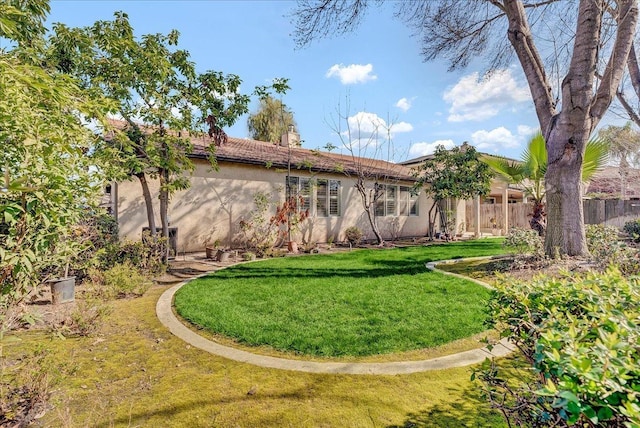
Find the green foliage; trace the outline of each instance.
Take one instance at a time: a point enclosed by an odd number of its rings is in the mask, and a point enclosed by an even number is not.
[[[90,171],[89,165],[100,165],[86,154],[96,138],[82,123],[82,119],[100,116],[110,103],[91,99],[67,76],[50,74],[38,67],[28,66],[6,54],[0,57],[0,91],[3,95],[0,100],[0,167],[3,177],[0,194],[0,282],[3,294],[12,293],[17,297],[40,282],[40,272],[51,266],[59,266],[83,249],[67,238],[73,234],[73,227],[90,207],[100,190],[101,175]]]
[[[255,113],[250,114],[247,120],[247,125],[251,138],[258,140],[279,144],[282,135],[288,132],[289,125],[293,125],[296,129],[296,123],[291,110],[280,100],[270,96],[266,96],[260,100],[260,105],[258,109]]]
[[[148,290],[152,283],[148,276],[144,275],[141,271],[128,260],[123,261],[125,262],[115,264],[110,268],[104,271],[94,269],[90,272],[91,280],[91,294],[105,300],[142,295]]]
[[[530,255],[537,258],[544,258],[544,241],[535,230],[527,229],[511,228],[503,243],[504,247],[511,249],[517,254],[522,256],[525,255]]]
[[[586,233],[587,245],[590,252],[592,261],[600,268],[604,269],[610,266],[616,266],[624,275],[636,275],[640,274],[640,250],[619,240],[619,231],[617,227],[602,225],[586,225]]]
[[[429,235],[433,240],[436,219],[442,201],[449,199],[470,199],[480,195],[485,195],[489,192],[491,175],[488,165],[480,161],[478,153],[474,147],[465,142],[461,146],[448,150],[443,145],[439,145],[433,155],[425,160],[423,164],[418,167],[416,172],[417,180],[414,188],[415,192],[424,187],[426,193],[432,197],[433,203],[429,211]],[[455,224],[451,230],[447,229],[447,233],[455,233]],[[447,226],[441,224],[441,229]]]
[[[363,233],[361,229],[356,226],[351,226],[345,230],[345,237],[351,246],[352,245],[357,245],[361,240],[363,236]]]
[[[150,193],[146,181],[147,173],[160,181],[160,216],[164,235],[168,227],[168,206],[171,196],[177,191],[188,188],[190,184],[188,175],[195,167],[189,156],[193,149],[190,137],[206,134],[214,141],[210,146],[210,163],[215,167],[215,146],[226,142],[226,135],[221,127],[231,125],[248,110],[249,97],[240,93],[241,78],[212,70],[198,74],[188,52],[177,48],[179,33],[174,30],[166,34],[149,34],[136,38],[126,13],[116,11],[113,21],[99,21],[90,27],[70,28],[62,24],[53,25],[55,33],[50,40],[47,60],[52,67],[78,77],[90,92],[97,92],[116,101],[116,106],[111,110],[123,118],[126,123],[110,130],[116,135],[104,140],[97,151],[98,156],[108,161],[109,173],[114,180],[134,176],[140,179],[145,197],[149,227],[154,235],[156,230]]]
[[[465,143],[461,146],[448,150],[442,145],[438,146],[433,156],[429,158],[419,167],[416,188],[421,188],[425,185],[425,191],[432,196],[435,202],[441,201],[448,198],[463,199],[470,199],[478,195],[485,195],[489,192],[491,174],[487,165],[479,160],[478,154],[474,147]]]
[[[164,254],[167,243],[166,238],[150,236],[146,234],[141,241],[126,241],[106,246],[98,255],[98,262],[96,267],[102,270],[108,269],[113,266],[120,264],[129,264],[136,267],[140,272],[146,276],[151,277],[159,274],[165,271],[166,267],[162,260],[162,255]]]
[[[188,283],[177,292],[175,302],[177,311],[185,318],[216,333],[221,333],[253,345],[266,345],[283,350],[324,356],[367,355],[432,347],[461,338],[468,337],[483,330],[484,310],[489,293],[487,289],[464,280],[429,271],[425,267],[426,261],[453,258],[461,254],[478,255],[493,255],[503,251],[498,240],[486,240],[482,242],[472,241],[444,245],[384,250],[360,250],[341,253],[279,258],[234,266]]]
[[[635,242],[640,242],[640,219],[636,219],[631,221],[626,222],[623,228],[624,232],[630,236],[633,240]]]
[[[496,285],[496,290],[489,303],[489,311],[493,325],[519,349],[534,371],[535,376],[526,376],[520,383],[510,384],[502,381],[496,366],[486,367],[479,372],[488,398],[517,426],[566,426],[576,424],[580,426],[638,426],[640,422],[640,369],[637,362],[640,357],[640,324],[640,282],[638,277],[625,277],[615,268],[602,273],[574,274],[558,278],[539,277],[529,282],[505,279]]]

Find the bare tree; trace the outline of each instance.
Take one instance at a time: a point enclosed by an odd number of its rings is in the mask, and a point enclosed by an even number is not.
[[[332,117],[328,124],[332,130],[339,138],[350,159],[349,166],[338,165],[337,169],[342,171],[345,175],[354,179],[356,189],[361,198],[362,205],[378,245],[384,245],[384,241],[377,222],[376,208],[384,194],[386,187],[391,178],[388,164],[380,159],[386,151],[390,154],[392,123],[388,123],[374,114],[363,112],[350,116],[350,104],[347,98],[344,109],[339,104],[336,110],[337,116]]]
[[[541,129],[547,143],[548,165],[545,181],[548,212],[548,223],[545,238],[545,250],[547,254],[581,255],[587,253],[583,219],[581,173],[586,144],[591,134],[609,107],[622,77],[635,34],[638,17],[638,3],[634,0],[580,0],[576,2],[562,2],[554,0],[470,0],[463,2],[453,0],[396,2],[396,16],[405,20],[422,38],[422,53],[426,60],[444,57],[452,69],[465,67],[472,58],[488,57],[490,70],[509,63],[511,53],[515,53],[525,75],[531,92]],[[363,17],[367,8],[384,3],[359,0],[299,0],[295,14],[297,43],[302,46],[319,37],[351,31]],[[551,52],[556,59],[567,55],[568,65],[561,74],[559,62],[549,62],[540,54],[539,47]],[[563,76],[555,97],[550,75]]]

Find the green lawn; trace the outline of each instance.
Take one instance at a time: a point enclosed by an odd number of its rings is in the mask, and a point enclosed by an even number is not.
[[[235,266],[189,283],[176,294],[175,303],[178,314],[196,325],[215,333],[219,333],[249,345],[267,345],[278,350],[317,356],[366,356],[433,347],[475,334],[483,330],[484,308],[489,291],[473,283],[426,270],[425,263],[429,261],[504,253],[501,240],[480,240],[441,245],[381,250],[359,250],[346,253],[274,259]]]

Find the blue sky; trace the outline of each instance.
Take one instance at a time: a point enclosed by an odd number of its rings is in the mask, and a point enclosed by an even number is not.
[[[295,1],[86,1],[52,0],[49,23],[61,22],[71,26],[87,26],[98,20],[112,19],[114,11],[126,11],[137,34],[164,33],[176,28],[181,34],[179,46],[189,51],[199,71],[213,70],[240,75],[243,81],[242,91],[249,94],[256,85],[265,85],[278,76],[288,78],[291,89],[282,100],[293,110],[304,147],[311,149],[321,148],[330,143],[346,152],[333,124],[339,122],[342,129],[357,121],[364,131],[375,123],[391,129],[392,144],[380,143],[376,157],[400,161],[430,153],[439,142],[451,147],[467,140],[481,151],[519,158],[526,142],[538,126],[528,88],[518,66],[499,71],[490,80],[482,79],[482,63],[460,72],[449,73],[443,62],[423,62],[420,52],[420,42],[402,22],[393,18],[391,10],[373,8],[360,27],[345,36],[317,40],[305,48],[296,49],[292,34],[293,26],[291,15]],[[247,137],[246,115],[226,132],[233,137]],[[254,100],[250,110],[255,111],[258,103]]]

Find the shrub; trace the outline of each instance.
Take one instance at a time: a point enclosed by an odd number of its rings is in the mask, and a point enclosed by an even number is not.
[[[360,229],[356,226],[351,226],[345,230],[345,237],[350,244],[351,245],[357,245],[363,237],[363,233],[361,229]]]
[[[586,225],[586,231],[587,245],[592,257],[593,262],[602,269],[612,265],[618,267],[622,273],[629,275],[640,274],[640,258],[638,249],[625,245],[625,243],[619,240],[619,231],[616,227],[603,225]]]
[[[626,233],[632,238],[634,242],[640,242],[640,219],[636,219],[625,223],[625,224],[623,228],[624,232]]]
[[[151,280],[137,269],[129,260],[125,260],[123,263],[119,263],[107,270],[103,272],[94,269],[91,272],[92,285],[91,283],[89,293],[94,296],[107,300],[121,297],[140,296],[145,293],[152,284]]]
[[[485,366],[474,375],[482,381],[485,395],[495,407],[499,408],[513,426],[640,426],[640,366],[636,363],[640,357],[640,327],[638,323],[640,311],[640,277],[625,278],[618,270],[612,268],[604,273],[590,273],[580,276],[566,276],[553,279],[540,276],[527,284],[505,279],[498,284],[489,304],[490,320],[502,337],[506,337],[520,349],[530,367],[524,377],[511,375],[507,383],[499,374],[499,370],[495,363]]]
[[[153,237],[147,234],[142,241],[127,241],[110,245],[106,247],[99,257],[99,262],[97,266],[102,269],[107,269],[113,266],[127,262],[134,266],[143,274],[149,276],[153,276],[163,273],[167,266],[162,262],[162,256],[168,239],[157,236]]]
[[[525,229],[511,228],[508,233],[503,244],[507,248],[511,248],[517,255],[530,255],[541,258],[544,257],[544,245],[543,238],[541,238],[535,230],[529,229]]]

